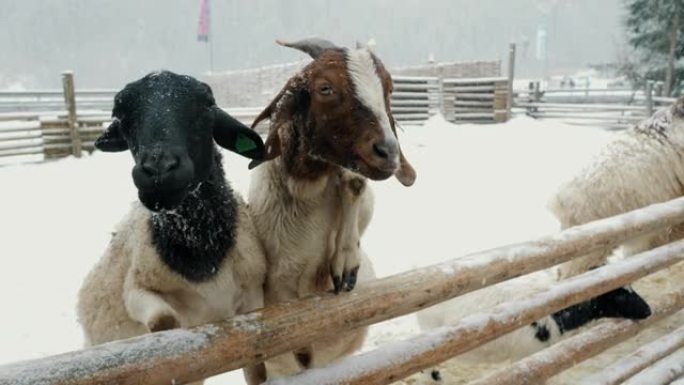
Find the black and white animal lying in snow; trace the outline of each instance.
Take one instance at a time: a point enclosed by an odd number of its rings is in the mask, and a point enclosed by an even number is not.
[[[217,145],[258,161],[264,154],[264,144],[259,136],[216,106],[210,87],[190,77],[167,72],[157,72],[131,83],[116,95],[112,123],[95,143],[96,148],[106,152],[130,151],[135,161],[133,180],[138,190],[139,199],[124,218],[104,255],[86,278],[79,293],[78,318],[83,328],[87,346],[148,333],[181,327],[189,327],[220,320],[262,307],[266,265],[265,255],[245,203],[226,181]],[[264,381],[265,370],[261,366],[244,369],[250,385]]]
[[[643,319],[651,315],[650,307],[639,294],[628,288],[620,288],[561,310],[487,343],[476,349],[460,356],[456,359],[468,362],[496,362],[508,360],[517,360],[541,350],[557,342],[583,326],[602,318]],[[521,298],[547,289],[557,281],[550,269],[494,285],[453,299],[418,312],[417,319],[422,330],[428,330],[458,323],[461,319],[474,314],[487,311],[495,306],[515,298]],[[432,375],[435,380],[441,375],[433,371]]]

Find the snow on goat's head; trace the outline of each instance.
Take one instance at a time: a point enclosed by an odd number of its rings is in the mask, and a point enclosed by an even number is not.
[[[138,191],[141,202],[151,210],[172,209],[178,206],[186,196],[210,176],[212,168],[216,167],[218,153],[214,148],[214,141],[223,147],[252,159],[261,159],[264,155],[264,145],[259,135],[230,116],[217,106],[209,86],[191,77],[163,71],[152,73],[134,82],[127,84],[116,96],[112,113],[113,121],[95,143],[97,149],[107,152],[114,152],[130,150],[134,158],[133,179]]]
[[[290,167],[290,172],[306,175],[309,170],[303,171],[288,163],[294,163],[295,152],[304,149],[306,156],[323,161],[322,164],[332,164],[343,167],[375,180],[382,180],[394,175],[405,185],[412,185],[417,175],[402,153],[396,135],[395,123],[390,108],[390,96],[393,86],[391,77],[380,60],[367,48],[341,48],[326,40],[314,38],[291,43],[277,41],[281,45],[297,49],[309,54],[315,60],[286,82],[285,86],[265,110],[258,116],[253,125],[269,117],[272,121],[266,143],[267,151],[266,161],[283,154],[286,158],[286,167]]]

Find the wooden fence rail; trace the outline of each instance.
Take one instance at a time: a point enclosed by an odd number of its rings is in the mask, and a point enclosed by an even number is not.
[[[405,341],[393,343],[370,352],[349,357],[325,368],[308,370],[290,378],[269,381],[267,385],[298,385],[389,384],[438,363],[475,348],[496,338],[559,310],[628,284],[640,278],[684,260],[684,240],[593,270],[561,282],[545,291],[525,298],[501,304],[484,313],[470,315],[450,326],[446,326]],[[519,370],[503,369],[494,376],[476,383],[480,385],[522,385],[528,383],[540,383],[543,378],[535,378],[527,383],[531,369],[548,364],[559,366],[555,359],[549,360],[546,354],[538,353],[540,363],[536,366],[527,361],[536,360],[537,354],[519,365]],[[677,303],[679,310],[684,304],[683,300]],[[573,361],[567,361],[569,367]]]
[[[87,90],[75,88],[73,74],[63,73],[64,90],[10,91],[0,91],[0,158],[34,155],[42,155],[42,159],[60,158],[71,155],[80,156],[81,151],[94,152],[94,141],[109,122],[115,90]],[[455,79],[441,79],[436,77],[396,76],[394,80],[394,90],[390,102],[394,117],[401,125],[421,125],[430,117],[441,112],[453,122],[487,123],[505,121],[509,116],[506,103],[510,79],[502,78]],[[261,108],[231,108],[227,111],[245,124],[251,124],[262,109]],[[264,131],[267,125],[262,124],[257,129]]]
[[[80,154],[80,151],[94,152],[94,141],[111,121],[110,112],[104,112],[90,111],[85,113],[79,112],[71,118],[68,111],[36,113],[13,115],[20,119],[16,123],[0,125],[0,158],[27,155],[42,155],[44,159],[62,158],[66,156]],[[226,111],[244,123],[250,125],[261,110],[257,108],[235,108]],[[74,143],[80,143],[77,148]],[[0,122],[3,117],[0,113]],[[258,128],[263,129],[263,124]]]
[[[674,291],[664,293],[656,302],[651,304],[653,314],[645,320],[637,322],[628,320],[617,320],[604,322],[580,334],[575,335],[552,346],[519,361],[504,370],[499,370],[479,380],[470,383],[467,385],[509,385],[516,384],[521,385],[542,383],[553,376],[585,360],[594,356],[619,343],[628,339],[647,327],[680,310],[684,307],[684,286]],[[582,379],[582,385],[593,385],[592,381]]]
[[[645,369],[624,383],[624,385],[668,385],[684,376],[684,349],[681,349],[662,359],[651,366]]]
[[[634,352],[586,379],[585,382],[588,385],[618,385],[659,360],[684,347],[684,326],[638,349]]]
[[[439,112],[441,107],[440,83],[438,77],[394,77],[394,91],[390,101],[392,112],[394,117],[399,123],[408,125],[415,124],[421,124],[431,116]]]
[[[550,89],[542,90],[539,82],[534,82],[525,90],[515,90],[515,96],[514,107],[537,119],[549,119],[558,120],[568,124],[597,126],[612,129],[624,129],[649,116],[658,108],[672,104],[677,99],[655,95],[650,81],[644,90],[622,89]]]
[[[509,111],[507,105],[509,82],[509,78],[482,78],[478,79],[444,79],[442,89],[443,97],[443,114],[448,121],[459,123],[487,123],[502,122],[507,120]]]
[[[468,292],[560,263],[593,250],[611,247],[633,237],[684,222],[684,197],[672,201],[573,228],[533,241],[482,252],[375,281],[359,287],[354,292],[338,296],[330,295],[274,306],[224,321],[185,330],[176,330],[151,334],[51,357],[0,366],[0,384],[43,384],[50,385],[103,384],[182,384],[234,369],[308,345],[332,332],[340,333],[410,313]],[[671,263],[682,257],[671,254],[682,247],[681,243],[647,253],[652,259],[630,259],[610,271],[615,277],[606,277],[598,270],[590,273],[588,277],[567,282],[565,289],[557,289],[527,305],[538,305],[545,310],[532,306],[521,310],[523,322],[569,304],[578,302],[590,295],[609,290]],[[378,372],[367,384],[385,383],[391,378]],[[465,333],[466,347],[471,348],[478,345],[474,333]],[[399,370],[391,380],[410,373],[406,370]],[[420,366],[438,363],[426,357]],[[428,342],[438,344],[439,340],[429,338]],[[487,317],[477,318],[488,325]],[[447,349],[442,359],[454,351]],[[455,344],[463,344],[452,338]]]

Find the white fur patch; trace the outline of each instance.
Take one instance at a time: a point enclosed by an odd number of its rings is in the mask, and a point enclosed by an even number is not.
[[[394,138],[388,115],[385,108],[385,100],[381,80],[370,52],[368,49],[363,48],[359,49],[349,49],[347,53],[347,66],[349,74],[354,86],[356,95],[360,102],[373,112],[382,128],[386,139]]]

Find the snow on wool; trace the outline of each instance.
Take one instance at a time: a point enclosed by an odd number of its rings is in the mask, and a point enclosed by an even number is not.
[[[127,85],[116,95],[112,122],[95,142],[95,147],[104,152],[131,152],[136,163],[132,170],[132,181],[138,189],[139,201],[134,204],[113,236],[103,256],[87,276],[79,293],[77,307],[78,319],[83,328],[87,347],[153,332],[196,326],[218,321],[263,307],[263,286],[266,276],[266,258],[244,200],[232,190],[226,179],[217,145],[251,158],[263,158],[263,140],[253,131],[217,107],[208,86],[188,76],[162,71],[153,73]],[[251,366],[244,370],[253,385],[264,381]],[[246,150],[240,150],[238,138],[252,145]],[[197,122],[189,127],[185,122]]]
[[[594,157],[583,169],[562,185],[549,202],[549,208],[558,218],[563,228],[567,228],[653,204],[684,196],[684,106],[683,97],[672,106],[661,109],[650,118],[619,134]],[[680,225],[631,240],[623,245],[624,253],[631,255],[684,237],[684,225]],[[561,277],[571,276],[603,264],[612,250],[601,250],[562,265],[559,271]]]
[[[500,125],[452,125],[437,115],[422,126],[406,126],[400,134],[403,150],[421,176],[410,190],[395,182],[372,183],[376,197],[375,216],[364,236],[364,249],[373,262],[378,276],[386,276],[476,251],[523,241],[559,230],[559,224],[543,206],[559,183],[575,173],[598,150],[615,135],[597,128],[573,126],[521,117]],[[0,235],[0,300],[4,308],[0,331],[0,364],[42,357],[80,348],[84,340],[75,316],[76,293],[89,268],[98,260],[121,216],[138,197],[129,176],[133,163],[129,153],[105,154],[97,152],[81,159],[72,158],[41,164],[0,167]],[[367,351],[389,342],[407,338],[420,332],[413,315],[388,321],[371,327],[363,350]],[[233,188],[242,195],[247,196],[250,176],[248,160],[224,151],[224,164]],[[634,350],[634,345],[625,345],[562,376],[575,381],[554,380],[554,384],[579,383],[579,378],[615,360],[618,353]],[[454,366],[460,383],[496,366],[492,364]],[[240,370],[209,379],[206,384],[244,384]],[[660,275],[648,281],[648,291],[654,295],[673,283]],[[662,324],[642,337],[648,339],[667,329],[669,324]]]

